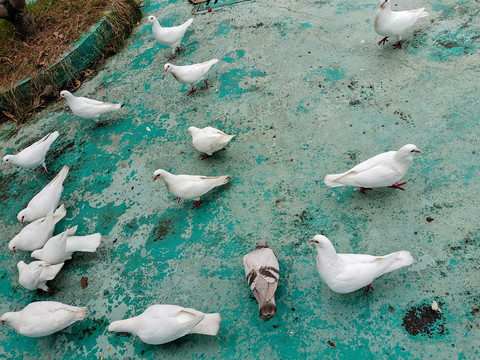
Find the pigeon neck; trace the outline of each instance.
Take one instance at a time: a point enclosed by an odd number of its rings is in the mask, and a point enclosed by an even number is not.
[[[136,317],[133,318],[132,318],[116,321],[110,325],[111,327],[110,331],[121,332],[133,332],[137,329],[137,324]]]
[[[318,255],[318,259],[317,263],[319,267],[325,267],[330,268],[333,264],[337,263],[339,259],[340,259],[335,250],[335,249],[332,244],[327,245],[320,247],[318,245],[317,249]]]

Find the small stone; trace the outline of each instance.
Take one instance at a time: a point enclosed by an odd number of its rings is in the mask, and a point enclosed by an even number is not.
[[[81,279],[81,283],[82,289],[85,289],[88,285],[88,278],[86,277],[82,277]]]
[[[392,306],[388,306],[388,311],[390,312],[394,312],[395,310]]]
[[[434,218],[433,218],[429,216],[426,218],[427,223],[428,222],[430,222],[434,221]]]

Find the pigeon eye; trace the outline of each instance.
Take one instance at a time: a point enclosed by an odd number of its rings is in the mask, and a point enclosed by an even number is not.
[[[412,153],[416,151],[415,150],[411,150]]]

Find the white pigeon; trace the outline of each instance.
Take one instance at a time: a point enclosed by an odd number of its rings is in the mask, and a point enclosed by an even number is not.
[[[360,187],[362,191],[376,187],[382,187],[389,186],[403,190],[401,186],[407,182],[397,183],[406,173],[413,159],[413,154],[422,152],[414,145],[409,144],[404,146],[397,151],[390,151],[379,154],[361,163],[344,173],[338,174],[330,174],[325,176],[324,182],[328,187],[349,186]]]
[[[46,217],[51,210],[55,210],[59,203],[63,190],[63,183],[69,171],[69,166],[65,164],[62,169],[50,183],[45,186],[42,190],[29,201],[26,208],[22,210],[18,213],[17,218],[23,226],[23,222],[32,222],[43,217]]]
[[[5,155],[3,158],[4,165],[13,164],[23,168],[33,168],[42,165],[44,169],[43,173],[47,172],[47,168],[45,162],[45,158],[48,151],[51,145],[58,137],[60,135],[58,131],[48,134],[41,139],[24,149],[15,155]]]
[[[97,122],[98,125],[103,124],[103,121],[99,121],[99,116],[104,113],[120,109],[124,104],[116,104],[105,102],[95,100],[84,97],[76,97],[67,90],[60,91],[60,97],[66,99],[67,103],[71,110],[74,115],[87,119],[89,119]]]
[[[218,186],[226,184],[230,182],[230,177],[226,175],[214,177],[210,177],[191,175],[174,175],[162,169],[159,169],[154,172],[153,182],[158,178],[160,178],[164,181],[168,190],[172,195],[176,196],[173,200],[178,199],[179,202],[182,197],[183,199],[196,200],[192,209],[196,207],[198,211],[201,202],[200,197],[209,191]]]
[[[63,266],[65,264],[63,263],[52,265],[44,261],[35,261],[27,264],[23,261],[17,262],[17,266],[19,273],[19,282],[25,289],[32,290],[41,289],[45,291],[50,291],[46,284],[46,281],[53,280]]]
[[[101,241],[102,237],[100,233],[83,236],[74,236],[78,226],[77,225],[49,239],[43,247],[43,248],[32,252],[31,257],[40,260],[45,261],[51,264],[58,264],[71,259],[73,252],[95,252]]]
[[[112,332],[126,332],[133,333],[139,337],[144,343],[155,345],[164,344],[175,340],[188,334],[201,334],[214,336],[218,334],[221,319],[220,314],[216,313],[212,314],[205,314],[194,309],[173,305],[152,305],[145,310],[141,315],[131,318],[112,322],[107,329]]]
[[[203,152],[202,159],[203,160],[215,152],[223,149],[236,135],[228,135],[221,131],[215,128],[209,126],[201,129],[193,126],[190,126],[188,129],[192,137],[192,142],[194,147],[201,152]]]
[[[367,286],[367,291],[372,288],[370,284],[376,278],[384,274],[409,265],[414,261],[409,251],[401,251],[382,256],[375,256],[360,254],[337,254],[332,244],[329,239],[322,235],[316,235],[309,241],[315,243],[317,249],[316,264],[317,269],[320,276],[330,289],[338,293],[349,293],[357,290],[363,287]]]
[[[38,301],[27,305],[23,310],[16,312],[8,312],[3,314],[0,318],[2,324],[8,323],[21,335],[29,337],[41,337],[49,335],[61,330],[69,326],[75,322],[85,319],[88,309],[85,307],[76,307],[53,301]]]
[[[178,66],[168,63],[164,65],[165,72],[170,72],[179,83],[184,84],[188,84],[192,86],[192,88],[187,95],[191,95],[195,92],[194,85],[203,79],[207,87],[210,85],[204,77],[211,67],[213,65],[219,61],[218,59],[213,59],[208,61],[191,65],[182,66]]]
[[[56,225],[66,214],[66,210],[63,204],[58,207],[56,211],[50,210],[46,217],[38,219],[27,225],[10,241],[8,246],[15,254],[17,250],[30,251],[42,248],[50,237],[52,237]]]
[[[162,45],[167,46],[171,49],[172,56],[167,60],[170,61],[174,58],[176,53],[180,51],[180,44],[185,33],[188,27],[192,24],[193,20],[192,18],[188,20],[183,24],[179,26],[171,27],[162,27],[155,16],[148,16],[148,24],[152,24],[152,32],[156,41]]]
[[[276,314],[275,293],[277,288],[280,275],[278,261],[273,250],[267,247],[267,240],[261,239],[254,250],[243,257],[243,262],[248,283],[255,296],[259,306],[259,314],[261,318],[267,319]]]
[[[421,8],[405,11],[391,11],[391,0],[382,0],[380,7],[377,11],[375,16],[374,25],[375,31],[380,35],[385,37],[377,43],[380,45],[384,45],[389,37],[395,37],[399,40],[393,47],[397,49],[402,49],[402,36],[418,19],[430,15],[425,11],[425,8]]]

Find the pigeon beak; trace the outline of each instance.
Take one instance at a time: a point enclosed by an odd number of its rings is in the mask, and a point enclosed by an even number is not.
[[[4,320],[1,321],[2,325],[5,325],[6,321]]]
[[[419,150],[415,150],[416,153],[421,153],[421,151]]]
[[[313,239],[310,239],[309,242],[319,243],[315,240]]]
[[[165,71],[166,73],[168,70],[168,68],[166,68]]]
[[[16,248],[14,246],[13,251],[13,253],[16,254]]]
[[[159,177],[158,176],[154,176],[153,181],[157,181],[155,180]]]
[[[22,217],[21,221],[21,225],[23,225],[24,221],[24,217]]]

